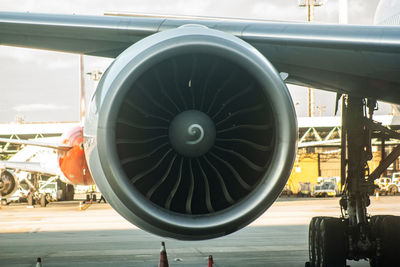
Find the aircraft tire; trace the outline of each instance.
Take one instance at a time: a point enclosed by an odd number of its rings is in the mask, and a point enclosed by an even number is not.
[[[370,259],[370,267],[381,267],[385,266],[390,267],[398,266],[398,245],[400,242],[400,216],[384,215],[379,215],[371,217],[372,232],[375,239],[379,244],[376,246],[380,248],[380,251],[377,251],[374,257]]]
[[[376,216],[372,216],[370,221],[372,236],[376,243],[376,247],[380,247],[382,242],[381,237],[381,224],[384,217],[389,216],[387,215],[374,215]],[[374,256],[369,259],[369,262],[371,267],[377,267],[381,266],[380,263],[381,259],[377,255],[382,253],[381,252],[375,251]]]
[[[310,222],[309,227],[309,254],[309,258],[310,266],[313,267],[317,266],[317,250],[319,239],[318,234],[319,236],[319,231],[316,229],[320,227],[319,226],[321,219],[326,218],[326,217],[319,216],[317,217],[313,217]]]
[[[27,202],[28,206],[32,206],[34,203],[33,195],[31,194],[30,193],[27,197]]]
[[[313,267],[318,267],[320,263],[320,258],[318,254],[319,241],[320,231],[319,232],[320,222],[325,218],[329,218],[331,217],[320,216],[316,216],[318,217],[313,217],[311,221],[310,220],[309,231],[309,258],[310,266]]]
[[[318,248],[319,252],[319,266],[316,267],[341,267],[346,266],[346,227],[345,223],[342,219],[338,218],[325,218],[321,220],[319,227],[319,244]]]
[[[316,232],[315,229],[315,221],[320,217],[313,217],[310,222],[309,225],[309,238],[308,243],[309,255],[309,259],[310,267],[315,267],[316,259],[316,248],[315,243],[314,241]]]
[[[46,195],[45,194],[41,194],[40,199],[40,206],[42,207],[46,207],[47,202],[46,199]]]

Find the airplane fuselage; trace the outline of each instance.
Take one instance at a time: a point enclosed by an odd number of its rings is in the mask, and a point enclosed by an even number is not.
[[[93,185],[95,184],[91,175],[89,171],[83,148],[83,130],[81,126],[77,126],[66,133],[62,136],[62,144],[70,145],[72,148],[67,151],[58,150],[58,161],[60,169],[65,176],[72,184],[83,185]]]

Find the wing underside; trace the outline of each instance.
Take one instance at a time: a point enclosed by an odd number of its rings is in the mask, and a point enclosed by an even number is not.
[[[235,35],[249,43],[262,53],[278,70],[290,74],[284,82],[345,93],[363,97],[369,97],[389,102],[400,104],[400,28],[395,26],[330,25],[276,22],[219,19],[185,18],[173,18],[150,16],[143,17],[58,15],[0,12],[0,44],[6,45],[37,48],[107,57],[116,57],[125,49],[140,40],[155,33],[188,24],[199,24]]]

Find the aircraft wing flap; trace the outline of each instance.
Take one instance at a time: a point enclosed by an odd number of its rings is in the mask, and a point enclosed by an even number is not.
[[[349,47],[361,51],[400,52],[399,38],[398,33],[400,29],[396,26],[377,26],[355,25],[322,24],[302,23],[291,23],[287,22],[283,23],[271,22],[269,23],[249,23],[242,33],[241,38],[251,43],[276,44],[290,46],[297,46],[342,49],[349,49]]]

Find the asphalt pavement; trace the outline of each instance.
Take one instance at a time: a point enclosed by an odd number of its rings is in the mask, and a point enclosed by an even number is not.
[[[31,210],[24,205],[7,206],[0,210],[0,266],[35,266],[37,257],[41,257],[43,266],[139,266],[158,266],[160,247],[160,242],[165,241],[170,266],[207,266],[208,255],[213,255],[215,267],[224,266],[234,267],[251,266],[303,266],[308,257],[308,223],[312,217],[318,215],[339,216],[340,212],[337,198],[331,199],[281,198],[271,208],[252,224],[237,232],[224,237],[205,241],[180,241],[158,237],[141,230],[127,222],[107,204],[94,204],[83,211],[78,210],[78,202],[69,202],[51,203],[45,208],[36,207]],[[382,197],[378,200],[372,197],[371,214],[391,214],[400,215],[400,197]],[[370,266],[365,260],[358,262],[347,262],[351,266]]]

